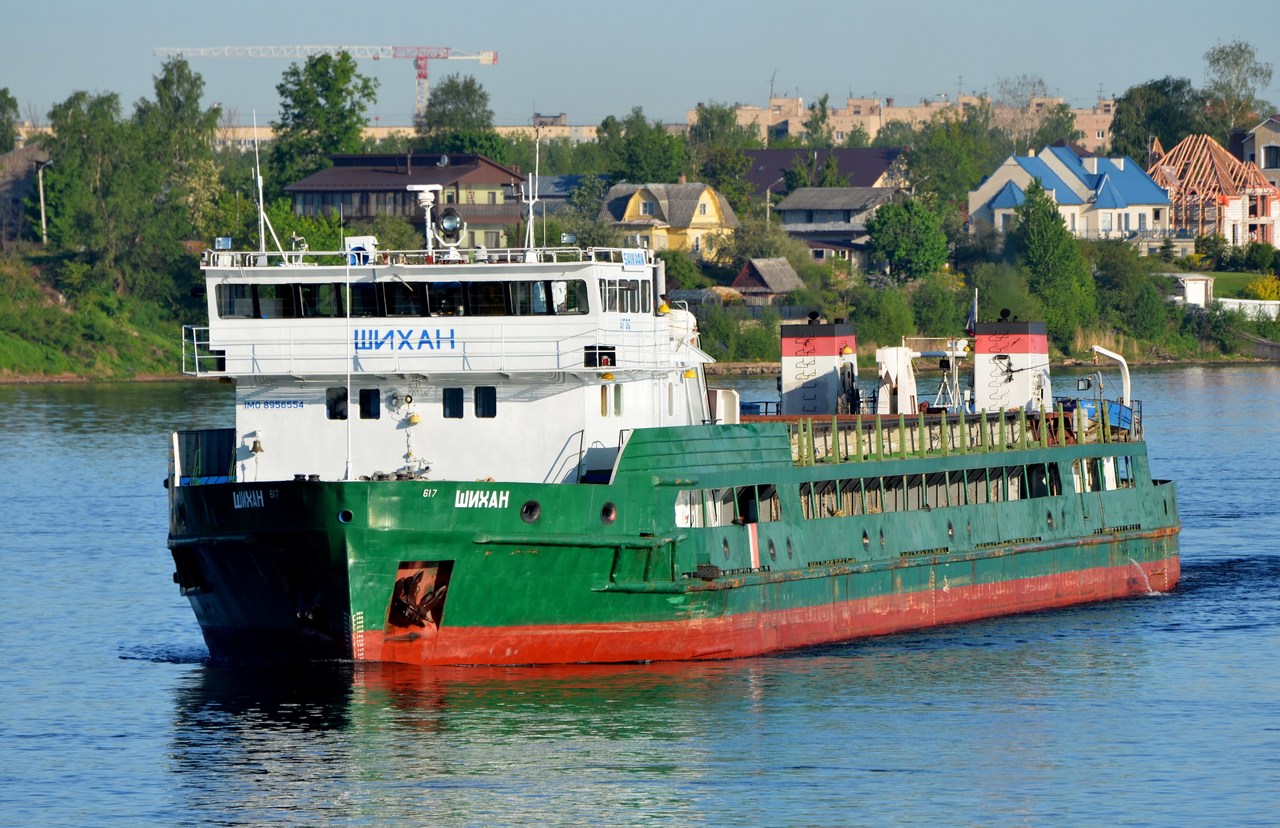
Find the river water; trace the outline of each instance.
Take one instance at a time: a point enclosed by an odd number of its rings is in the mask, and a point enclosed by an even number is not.
[[[987,621],[745,661],[609,667],[432,670],[368,667],[265,673],[212,668],[192,613],[170,578],[164,490],[169,429],[229,423],[232,399],[229,387],[198,383],[0,387],[0,490],[4,504],[0,599],[0,824],[17,826],[182,825],[1274,825],[1280,822],[1280,517],[1274,507],[1280,466],[1280,367],[1247,365],[1135,371],[1135,396],[1143,400],[1154,471],[1179,480],[1184,583],[1170,594]],[[742,381],[743,397],[768,398],[773,380]]]

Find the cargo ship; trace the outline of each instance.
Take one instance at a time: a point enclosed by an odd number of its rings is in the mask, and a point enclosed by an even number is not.
[[[214,661],[238,663],[328,659],[432,665],[527,665],[733,658],[1171,589],[1180,578],[1175,483],[1153,479],[1127,372],[1116,399],[1102,397],[1100,376],[1082,378],[1072,395],[1053,396],[1044,326],[1008,320],[976,324],[970,338],[880,349],[875,381],[859,383],[853,325],[838,321],[783,326],[783,376],[777,405],[744,409],[734,390],[709,388],[695,317],[667,300],[663,262],[646,249],[465,247],[456,214],[432,212],[431,193],[421,193],[428,229],[423,250],[386,251],[371,237],[348,237],[338,252],[209,250],[203,257],[209,324],[184,328],[183,372],[235,384],[235,421],[172,434],[167,485],[174,581],[190,602]],[[934,400],[920,399],[912,362],[934,354],[948,370]],[[971,360],[974,382],[963,389],[958,366]]]

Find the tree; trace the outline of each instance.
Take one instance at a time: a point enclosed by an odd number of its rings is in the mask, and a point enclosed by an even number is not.
[[[818,100],[809,106],[809,116],[803,123],[805,134],[805,146],[812,148],[829,149],[834,146],[834,130],[830,123],[829,100],[829,94],[823,94]]]
[[[1270,104],[1258,97],[1259,93],[1269,88],[1273,72],[1272,64],[1260,62],[1253,46],[1240,39],[1208,49],[1204,56],[1206,64],[1206,86],[1204,91],[1213,113],[1213,119],[1219,127],[1217,136],[1224,143],[1232,130],[1253,125],[1260,111],[1270,112]]]
[[[1008,135],[1014,150],[1019,152],[1042,145],[1031,142],[1039,131],[1044,115],[1033,106],[1037,98],[1042,99],[1048,97],[1048,87],[1040,76],[1023,74],[1015,77],[1006,77],[996,80],[993,111],[994,121]]]
[[[911,296],[910,302],[918,333],[925,336],[936,336],[959,333],[963,328],[969,302],[969,294],[957,291],[949,278],[938,273],[932,273],[922,279]]]
[[[1076,241],[1066,229],[1064,221],[1056,205],[1037,180],[1033,181],[1026,190],[1024,203],[1017,209],[1015,225],[1007,236],[1006,249],[1030,274],[1029,289],[1044,304],[1047,332],[1063,351],[1068,348],[1077,329],[1096,323],[1097,309],[1094,282]]]
[[[683,149],[679,139],[671,135],[660,122],[649,123],[640,107],[636,107],[623,122],[612,116],[606,117],[598,129],[597,140],[605,157],[609,172],[617,179],[637,183],[669,183],[675,181],[684,165]]]
[[[17,101],[10,93],[8,87],[2,87],[0,91],[0,153],[9,152],[15,147],[17,136],[17,124],[19,116],[19,111]]]
[[[344,52],[337,55],[321,54],[308,57],[304,65],[293,64],[283,74],[282,81],[276,88],[281,98],[280,117],[273,125],[276,137],[271,146],[270,163],[273,174],[270,184],[274,193],[331,164],[329,154],[359,152],[368,107],[376,101],[377,81],[357,73],[355,59]]]
[[[861,124],[855,124],[847,134],[845,140],[839,145],[843,148],[865,148],[871,146],[871,139],[866,129]]]
[[[568,208],[557,215],[566,232],[572,233],[580,246],[621,247],[622,234],[615,226],[600,219],[600,213],[608,186],[607,180],[602,176],[584,176],[569,198]]]
[[[1204,94],[1196,90],[1188,79],[1167,76],[1162,79],[1150,81],[1130,88],[1116,100],[1112,126],[1111,153],[1132,158],[1145,165],[1154,138],[1158,139],[1167,151],[1188,135],[1205,132],[1207,125],[1204,115],[1207,104]]]
[[[414,120],[418,134],[428,135],[444,132],[478,132],[491,131],[493,127],[493,113],[489,107],[489,95],[482,85],[472,77],[455,73],[447,77],[432,89],[425,116]]]
[[[763,145],[755,129],[738,124],[735,110],[731,105],[713,102],[697,105],[695,122],[689,127],[685,145],[689,163],[694,170],[701,170],[715,154],[731,150],[742,150],[759,148]]]
[[[995,126],[991,104],[984,101],[976,105],[960,110],[949,108],[938,113],[920,129],[916,142],[907,154],[910,177],[918,193],[935,195],[943,205],[959,205],[966,200],[970,191],[1011,153],[1012,145],[1004,131]]]
[[[887,262],[889,278],[892,282],[899,283],[941,270],[947,259],[947,246],[940,216],[918,199],[909,199],[903,203],[890,203],[878,207],[866,225],[870,238],[867,245],[867,252],[872,258]]]
[[[736,214],[742,217],[757,207],[753,199],[754,188],[746,176],[751,166],[750,160],[742,150],[727,146],[714,148],[700,169],[702,181],[712,187],[726,199]]]
[[[1083,138],[1084,134],[1076,125],[1076,116],[1067,103],[1060,103],[1050,109],[1043,115],[1037,130],[1028,140],[1028,146],[1038,148],[1047,146],[1059,141],[1076,142]]]
[[[219,124],[220,113],[217,107],[202,109],[201,102],[204,86],[203,77],[192,71],[184,58],[176,57],[165,62],[159,75],[154,77],[155,100],[141,99],[135,104],[134,121],[141,132],[141,139],[148,148],[149,160],[158,162],[159,184],[172,219],[183,221],[185,226],[173,229],[181,235],[188,235],[192,227],[201,232],[207,229],[218,194],[218,173],[213,161],[212,141]],[[184,216],[172,215],[178,210],[184,211]]]
[[[918,137],[917,130],[910,123],[899,120],[891,120],[883,125],[877,132],[871,143],[871,147],[908,147],[914,145]]]

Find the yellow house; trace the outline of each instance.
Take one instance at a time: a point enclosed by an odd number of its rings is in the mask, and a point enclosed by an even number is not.
[[[702,183],[681,182],[676,184],[616,184],[606,194],[599,218],[616,226],[628,237],[628,243],[656,250],[677,249],[688,251],[701,258],[709,255],[707,237],[712,234],[731,231],[739,225],[738,219],[725,199],[711,187]]]

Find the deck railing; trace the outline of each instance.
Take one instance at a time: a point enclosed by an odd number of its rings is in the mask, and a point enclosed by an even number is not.
[[[1132,442],[1140,439],[1140,403],[1136,403],[1124,422],[1113,425],[1113,407],[1105,405],[1094,409],[1101,417],[1091,416],[1085,400],[1072,406],[1062,405],[1045,415],[1018,409],[995,412],[869,416],[833,416],[829,419],[793,418],[789,426],[793,462],[802,466],[822,463],[995,452],[1086,443]]]

